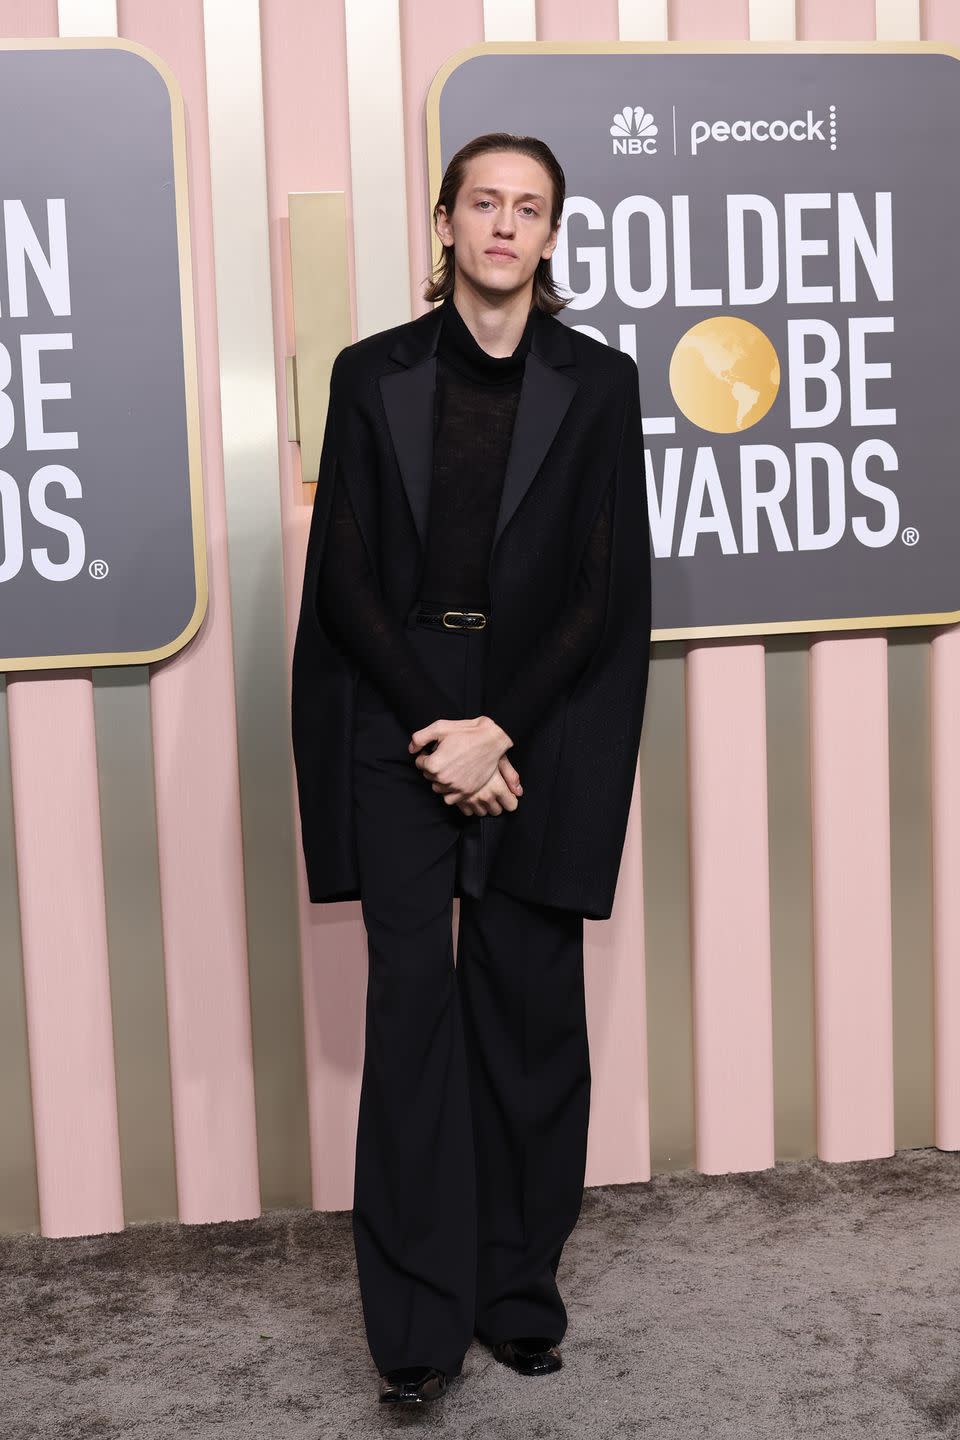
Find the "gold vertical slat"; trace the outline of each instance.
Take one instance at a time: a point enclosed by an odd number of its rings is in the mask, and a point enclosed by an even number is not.
[[[935,1142],[934,1085],[932,851],[930,644],[926,633],[903,630],[891,633],[887,649],[890,776],[893,1020],[895,1148],[928,1147]]]
[[[125,1223],[178,1217],[157,826],[155,804],[152,727],[147,666],[97,667],[92,674],[106,919],[124,1214]]]
[[[696,1155],[693,1078],[692,988],[689,901],[690,889],[685,698],[684,689],[685,645],[681,642],[662,642],[655,647],[651,662],[640,754],[643,855],[651,1173],[694,1167]]]
[[[302,482],[313,484],[317,480],[329,389],[330,369],[339,350],[352,342],[345,200],[343,192],[291,194],[288,198],[291,272],[295,327],[295,355],[292,366],[292,393],[288,393],[289,433],[300,442]]]
[[[696,1155],[694,1087],[693,1007],[690,933],[690,877],[684,668],[686,645],[666,641],[652,647],[640,760],[641,808],[643,819],[644,922],[648,1063],[648,1090],[651,1173],[693,1167]],[[668,0],[618,0],[618,35],[622,41],[668,41]]]
[[[817,1154],[810,772],[809,749],[809,644],[806,636],[770,636],[765,644],[768,811],[774,1076],[774,1135],[776,1160],[803,1158]]]

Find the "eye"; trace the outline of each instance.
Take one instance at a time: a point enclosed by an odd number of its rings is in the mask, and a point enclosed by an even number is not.
[[[532,216],[536,217],[537,213],[538,213],[535,207],[529,206],[521,207],[528,211]]]

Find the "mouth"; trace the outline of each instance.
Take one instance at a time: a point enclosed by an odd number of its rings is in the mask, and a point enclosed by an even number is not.
[[[513,252],[501,247],[496,247],[485,250],[485,254],[493,258],[504,259],[513,259],[517,258]]]

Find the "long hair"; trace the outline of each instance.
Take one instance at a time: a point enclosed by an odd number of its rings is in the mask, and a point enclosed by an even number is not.
[[[435,224],[440,206],[444,207],[447,217],[451,217],[470,160],[479,155],[493,151],[511,151],[529,156],[540,163],[549,175],[552,183],[551,231],[560,223],[565,197],[565,175],[552,150],[542,141],[532,136],[520,136],[504,132],[491,132],[471,139],[455,153],[446,167],[433,211],[433,219]],[[553,316],[570,302],[560,294],[552,276],[549,259],[541,258],[534,273],[532,303]],[[430,302],[446,299],[453,293],[455,273],[455,246],[443,247],[442,256],[425,282],[424,298]]]

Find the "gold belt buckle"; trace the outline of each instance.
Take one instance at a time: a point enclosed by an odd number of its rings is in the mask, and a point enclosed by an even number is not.
[[[458,610],[448,610],[443,613],[442,620],[444,628],[453,629],[471,629],[482,630],[486,624],[486,615],[482,612],[466,612]],[[464,625],[453,625],[447,623],[447,616],[460,616],[465,618],[469,616],[479,616],[482,622],[479,626],[473,627],[468,627]]]

